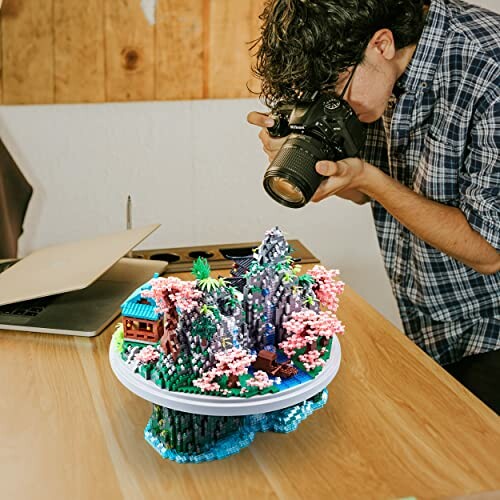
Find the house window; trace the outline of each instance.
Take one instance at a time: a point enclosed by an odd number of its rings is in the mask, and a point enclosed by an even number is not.
[[[132,329],[136,330],[147,331],[150,329],[147,322],[134,320],[133,322],[132,320]]]

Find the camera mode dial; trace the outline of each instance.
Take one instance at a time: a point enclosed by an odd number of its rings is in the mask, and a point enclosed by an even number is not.
[[[340,101],[337,99],[334,98],[330,99],[324,103],[324,108],[325,112],[329,114],[333,112],[337,109],[338,109],[340,105]]]

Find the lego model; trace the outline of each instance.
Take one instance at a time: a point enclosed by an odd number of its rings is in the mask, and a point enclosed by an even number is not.
[[[297,374],[299,371],[288,363],[277,363],[277,356],[276,352],[264,349],[258,353],[257,358],[253,364],[253,368],[256,370],[261,370],[270,375],[282,378],[289,378]]]
[[[338,272],[318,266],[301,275],[299,266],[291,256],[291,250],[281,231],[275,228],[267,232],[260,246],[249,256],[238,257],[229,278],[212,278],[207,260],[199,258],[193,264],[194,281],[183,281],[175,277],[155,277],[135,291],[122,306],[122,320],[113,337],[113,345],[123,364],[137,376],[165,391],[194,395],[245,399],[279,393],[309,382],[321,373],[331,355],[333,337],[345,330],[335,314],[344,284],[337,280]],[[288,408],[258,415],[236,416],[201,415],[177,410],[154,404],[152,417],[145,431],[146,439],[165,457],[181,462],[197,462],[226,457],[248,445],[257,431],[289,432],[313,411],[326,403],[326,389],[315,396]]]

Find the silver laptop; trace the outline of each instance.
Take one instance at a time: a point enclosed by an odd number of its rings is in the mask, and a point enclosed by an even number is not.
[[[162,273],[166,268],[167,262],[126,258],[121,258],[160,226],[152,225],[83,241],[44,248],[16,262],[0,263],[0,330],[11,330],[85,336],[96,336],[119,314],[121,303],[138,287],[157,273]]]

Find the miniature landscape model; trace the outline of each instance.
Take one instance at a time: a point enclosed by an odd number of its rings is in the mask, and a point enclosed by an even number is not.
[[[183,281],[176,277],[154,277],[134,292],[122,305],[122,321],[113,335],[112,346],[130,371],[165,391],[232,398],[248,398],[283,391],[310,381],[320,373],[331,355],[333,336],[344,332],[344,327],[335,315],[344,284],[337,280],[338,271],[317,266],[303,274],[291,255],[292,250],[278,227],[267,232],[260,246],[249,256],[235,258],[230,278],[212,278],[207,260],[199,258],[193,264],[194,281]],[[257,431],[290,432],[313,411],[326,403],[325,389],[314,397],[295,406],[268,413],[238,417],[198,415],[153,405],[153,414],[145,432],[146,439],[165,457],[181,462],[199,462],[227,456],[248,445]]]

